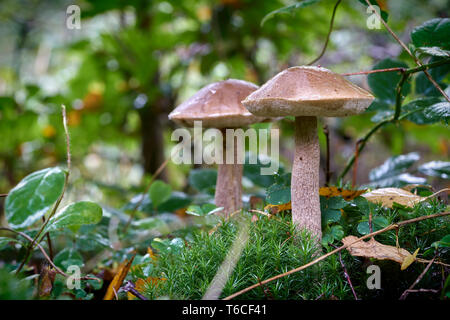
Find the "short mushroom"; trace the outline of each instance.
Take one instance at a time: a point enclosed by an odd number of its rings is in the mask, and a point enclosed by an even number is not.
[[[195,121],[201,121],[204,128],[214,128],[221,129],[223,134],[223,163],[218,165],[218,173],[215,194],[215,202],[216,206],[224,208],[223,213],[227,215],[241,208],[242,208],[242,184],[243,164],[237,164],[237,142],[234,143],[234,160],[232,164],[226,163],[226,137],[225,130],[228,128],[240,128],[247,125],[263,121],[265,119],[251,114],[240,102],[252,92],[259,87],[246,81],[232,79],[228,79],[205,86],[190,98],[181,104],[169,114],[169,118],[182,126],[193,127]]]
[[[327,69],[320,67],[310,67],[303,66],[289,68],[279,73],[247,97],[242,103],[253,115],[268,117],[295,116],[295,151],[292,168],[291,189],[292,219],[299,229],[305,228],[320,240],[322,235],[319,190],[319,175],[320,153],[317,132],[317,117],[343,117],[361,113],[369,106],[374,98],[370,93]]]

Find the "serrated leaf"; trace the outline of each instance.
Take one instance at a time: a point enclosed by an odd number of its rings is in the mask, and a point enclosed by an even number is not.
[[[450,179],[450,162],[440,161],[432,161],[427,163],[426,163],[419,166],[418,170],[423,173],[430,176],[436,176],[445,179]]]
[[[157,180],[152,183],[149,190],[149,196],[151,200],[154,207],[158,209],[159,205],[163,203],[169,199],[171,194],[172,190],[171,186],[160,180]]]
[[[379,99],[389,104],[393,104],[395,102],[396,92],[396,87],[401,77],[400,73],[394,72],[379,72],[379,73],[368,74],[368,83],[374,95]],[[397,60],[389,59],[384,59],[376,64],[373,68],[373,70],[380,69],[401,67],[402,68],[408,68],[408,65],[403,62]],[[410,85],[408,81],[403,85],[402,93],[405,97],[410,91]]]
[[[437,97],[430,97],[426,98],[417,99],[406,104],[402,108],[402,113],[409,113],[415,111],[405,118],[410,121],[420,125],[427,124],[431,124],[440,121],[440,119],[435,117],[431,117],[426,114],[427,109],[440,101]]]
[[[391,157],[388,159],[380,166],[371,170],[369,174],[370,186],[385,187],[391,187],[389,186],[399,187],[408,184],[422,184],[426,182],[426,179],[419,177],[412,176],[408,173],[404,173],[404,171],[413,165],[420,157],[417,153],[413,152],[408,154]]]
[[[65,174],[59,167],[54,167],[41,170],[33,173],[27,176],[15,187],[10,191],[6,199],[5,204],[6,219],[11,227],[15,229],[22,229],[31,225],[40,219],[48,211],[61,195],[64,186]]]
[[[450,34],[450,18],[436,18],[432,19],[413,29],[411,33],[411,40],[415,47],[439,47],[445,50],[450,50],[450,40],[448,35]]]
[[[59,211],[55,216],[51,218],[45,230],[48,231],[69,227],[77,230],[81,225],[88,224],[96,224],[101,221],[102,215],[102,208],[97,204],[92,202],[86,201],[81,201],[68,205]]]
[[[269,13],[265,16],[264,17],[261,22],[261,26],[263,26],[268,20],[272,18],[276,15],[282,13],[286,14],[287,13],[291,13],[296,10],[299,9],[309,6],[316,3],[320,1],[321,0],[304,0],[302,1],[296,2],[295,4],[283,7]]]

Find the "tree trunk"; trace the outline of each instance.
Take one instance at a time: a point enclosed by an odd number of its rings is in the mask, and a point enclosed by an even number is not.
[[[218,164],[218,172],[215,195],[215,204],[219,207],[224,207],[224,210],[220,214],[226,216],[242,208],[242,186],[243,164],[237,164],[237,150],[238,146],[235,139],[234,148],[234,164],[226,164],[226,136],[224,133],[223,138],[223,164]]]
[[[295,224],[301,229],[305,228],[320,240],[322,235],[321,224],[321,217],[319,191],[319,178],[320,152],[317,133],[317,117],[296,117],[295,122],[295,151],[292,170],[291,191],[292,217]]]

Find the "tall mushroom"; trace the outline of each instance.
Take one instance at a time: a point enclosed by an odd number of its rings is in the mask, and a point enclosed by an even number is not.
[[[224,207],[224,214],[227,215],[241,208],[242,208],[242,184],[243,164],[237,164],[237,144],[234,140],[234,150],[229,150],[234,152],[234,160],[232,164],[226,163],[226,137],[225,130],[228,128],[239,128],[254,123],[260,122],[266,119],[252,115],[240,102],[252,92],[258,88],[256,85],[242,80],[230,79],[210,84],[204,87],[186,101],[181,104],[169,114],[169,118],[181,125],[188,127],[194,127],[194,121],[201,121],[204,128],[214,128],[221,129],[223,134],[223,163],[218,165],[218,172],[215,195],[215,204],[219,207]]]
[[[317,132],[317,117],[343,117],[361,113],[370,105],[374,97],[368,92],[329,70],[321,67],[307,67],[303,66],[289,68],[276,75],[262,86],[247,97],[242,103],[253,115],[269,117],[290,116],[295,116],[295,151],[292,168],[291,189],[292,220],[300,228],[305,228],[320,239],[322,234],[319,192],[319,175],[320,153]]]

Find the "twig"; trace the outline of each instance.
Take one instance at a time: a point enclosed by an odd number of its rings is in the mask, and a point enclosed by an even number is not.
[[[22,232],[18,231],[8,228],[4,227],[0,227],[0,230],[3,230],[12,232],[17,234],[23,237],[29,241],[32,244],[36,245],[40,250],[44,256],[45,258],[49,263],[55,270],[58,273],[65,277],[70,277],[66,273],[57,267],[52,260],[48,255],[43,247],[38,243],[37,243],[30,237],[26,234]],[[95,280],[100,281],[98,280],[100,279],[87,276],[85,276],[80,278],[80,280]]]
[[[337,252],[339,253],[339,260],[342,268],[344,272],[344,275],[352,291],[353,295],[355,299],[355,300],[359,300],[357,296],[351,281],[349,274],[343,261],[342,258],[341,252]],[[338,248],[335,245],[331,244],[334,248]]]
[[[402,72],[406,70],[406,69],[401,67],[397,67],[395,68],[377,69],[373,70],[356,72],[352,73],[343,73],[340,75],[344,76],[363,75],[376,73],[387,72],[395,72],[399,71]]]
[[[35,243],[39,243],[38,239],[50,220],[55,214],[63,198],[66,191],[68,185],[71,167],[70,139],[68,129],[67,122],[66,107],[62,104],[62,110],[63,124],[66,138],[67,158],[67,170],[65,173],[65,179],[62,192],[52,209],[52,210],[46,221],[45,221],[29,246],[25,255],[25,257],[21,264],[16,271],[17,275],[23,267],[27,262],[29,258]]]
[[[7,197],[8,196],[7,192],[6,194],[0,194],[0,197]]]
[[[332,14],[329,29],[324,45],[321,52],[318,57],[317,57],[312,61],[307,64],[307,65],[311,65],[318,61],[320,59],[321,59],[325,52],[333,29],[334,21],[336,13],[338,7],[341,2],[341,0],[338,0],[335,5]]]
[[[135,285],[133,282],[129,281],[127,281],[125,285],[120,289],[125,292],[129,292],[141,300],[150,300],[144,296],[135,289]]]
[[[382,127],[388,124],[405,119],[405,118],[414,113],[419,111],[420,109],[413,110],[409,112],[405,113],[401,115],[397,113],[399,113],[401,106],[401,89],[397,91],[396,102],[396,108],[395,115],[390,119],[385,120],[380,122],[375,126],[362,138],[359,140],[361,141],[358,150],[358,154],[362,151],[370,137]],[[439,61],[413,68],[407,69],[402,72],[402,78],[400,81],[404,84],[408,76],[415,73],[447,64],[450,64],[450,59],[447,59]],[[338,180],[341,180],[348,172],[354,163],[355,159],[354,154],[348,161],[346,166],[342,172],[338,177]],[[398,118],[394,117],[398,114]],[[403,76],[405,78],[402,82]]]
[[[326,159],[325,178],[325,185],[328,186],[330,182],[331,177],[330,164],[330,147],[329,130],[327,125],[326,124],[323,126],[323,130],[326,140]]]
[[[436,255],[430,262],[419,276],[408,289],[404,291],[402,295],[400,296],[399,300],[405,300],[410,290],[413,290],[414,288],[421,280],[428,271],[433,263],[436,257]]]
[[[365,0],[367,4],[377,16],[378,18],[383,24],[388,31],[392,36],[400,45],[413,59],[419,67],[423,65],[422,61],[414,55],[412,53],[406,45],[394,32],[388,25],[384,20],[379,13],[373,6],[370,2],[369,0]],[[436,88],[445,98],[446,100],[450,102],[450,98],[447,95],[431,76],[428,71],[425,69],[423,71],[427,77],[430,81]]]
[[[46,235],[47,241],[49,252],[50,259],[53,260],[53,249],[51,240],[49,232],[47,232]],[[44,216],[42,217],[44,224],[45,222],[45,217]]]
[[[345,249],[358,242],[366,239],[383,233],[412,223],[416,223],[424,220],[446,216],[450,215],[450,211],[426,216],[422,216],[415,218],[399,222],[396,224],[392,224],[384,228],[374,232],[361,237],[352,242],[342,246],[328,253],[323,255],[308,263],[304,265],[281,274],[275,276],[243,289],[223,299],[225,300],[230,300],[247,292],[257,287],[294,273],[301,271],[315,264],[340,251]]]

